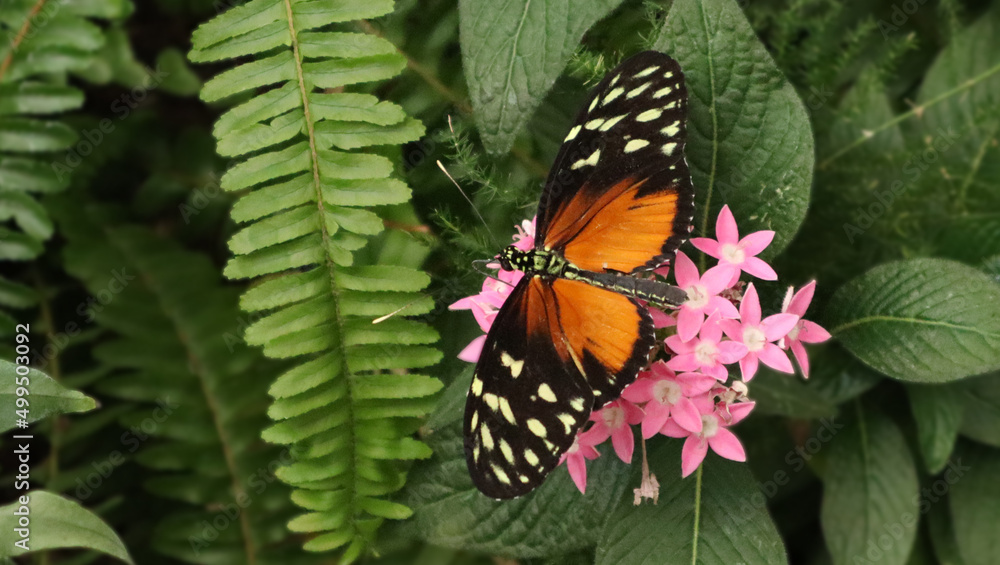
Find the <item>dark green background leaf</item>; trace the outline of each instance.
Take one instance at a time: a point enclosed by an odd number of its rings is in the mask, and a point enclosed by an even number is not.
[[[592,25],[615,9],[623,0],[516,0],[501,2],[486,0],[461,0],[459,4],[461,41],[465,76],[483,143],[490,152],[503,153],[510,149],[515,137],[528,121],[563,70],[584,34]]]
[[[911,259],[881,265],[839,288],[829,303],[827,328],[857,357],[880,372],[900,380],[916,382],[946,382],[1000,368],[1000,286],[979,271],[960,263],[938,259]]]
[[[650,469],[660,482],[660,493],[657,505],[647,501],[637,507],[633,506],[633,493],[626,493],[599,540],[595,565],[650,565],[673,564],[730,565],[737,563],[748,565],[773,565],[787,562],[784,545],[768,513],[756,482],[745,464],[725,460],[710,451],[703,464],[701,481],[696,473],[685,479],[680,478],[682,440],[659,438],[652,440],[654,445],[649,454]]]
[[[927,471],[932,474],[938,473],[945,466],[954,447],[962,420],[961,392],[950,386],[944,386],[909,384],[907,390],[914,418],[916,422],[918,442]]]
[[[736,2],[732,0],[675,0],[654,47],[676,58],[684,72],[691,102],[686,153],[697,194],[695,235],[713,236],[717,213],[724,204],[729,204],[741,228],[741,235],[761,229],[776,230],[775,240],[763,255],[772,258],[789,243],[805,217],[813,175],[814,153],[811,126],[804,106],[793,88],[778,69],[750,26]]]
[[[854,565],[860,559],[874,560],[885,565],[902,565],[906,562],[915,538],[918,517],[918,483],[916,470],[902,433],[887,416],[858,404],[846,429],[839,431],[828,447],[821,518],[822,527],[834,565]]]
[[[980,442],[1000,448],[1000,372],[966,380],[960,383],[958,387],[962,411],[961,433],[965,436]]]
[[[997,526],[1000,522],[1000,505],[996,504],[1000,496],[1000,452],[965,441],[957,452],[955,470],[952,474],[946,473],[943,479],[951,486],[950,502],[954,523],[955,537],[959,551],[965,565],[994,565],[1000,562],[1000,538],[997,534]]]

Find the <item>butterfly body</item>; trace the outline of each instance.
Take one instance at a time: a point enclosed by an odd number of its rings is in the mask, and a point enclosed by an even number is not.
[[[643,301],[660,306],[677,305],[687,298],[683,290],[649,278],[650,271],[668,263],[692,229],[694,192],[683,150],[686,137],[687,96],[679,64],[665,54],[649,51],[633,56],[611,71],[593,90],[568,133],[552,167],[539,203],[534,248],[526,251],[508,246],[497,256],[502,268],[526,273],[501,306],[484,343],[467,398],[464,422],[465,458],[474,484],[485,495],[503,500],[525,494],[540,485],[569,449],[593,412],[616,400],[647,363],[656,341],[652,319]]]

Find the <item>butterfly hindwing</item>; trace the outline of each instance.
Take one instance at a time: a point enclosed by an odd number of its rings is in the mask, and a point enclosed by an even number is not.
[[[540,202],[536,243],[540,246],[556,250],[577,266],[587,270],[631,272],[651,269],[666,261],[689,234],[694,210],[694,193],[683,151],[686,138],[687,95],[679,65],[666,54],[648,51],[630,58],[614,70],[594,89],[574,123],[555,161]]]
[[[593,401],[593,394],[573,363],[562,358],[555,347],[563,338],[550,332],[558,329],[557,305],[548,283],[536,278],[526,277],[514,289],[501,308],[488,335],[475,370],[466,405],[464,424],[465,452],[467,464],[474,483],[481,492],[494,498],[511,498],[527,493],[539,485],[573,443],[577,432],[588,419]],[[550,315],[555,325],[551,326],[546,318]]]

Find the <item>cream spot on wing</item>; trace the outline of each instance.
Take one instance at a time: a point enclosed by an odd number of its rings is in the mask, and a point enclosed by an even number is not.
[[[668,71],[664,75],[663,74],[664,78],[669,79],[673,77],[674,76],[672,71]]]
[[[646,83],[630,91],[626,95],[626,99],[631,99],[639,95],[649,87],[651,83]]]
[[[661,98],[662,97],[668,95],[674,91],[674,86],[669,86],[656,91],[655,91],[652,96],[653,99]]]
[[[585,166],[592,166],[597,164],[600,156],[600,149],[597,149],[591,156],[586,159],[582,159],[575,162],[571,167],[573,170],[581,168]]]
[[[557,398],[552,390],[548,384],[544,383],[538,387],[538,395],[544,400],[548,402],[556,402]]]
[[[520,374],[523,368],[524,362],[523,360],[516,360],[506,352],[501,352],[501,364],[504,366],[509,368],[513,377],[517,378]]]
[[[621,77],[621,74],[617,74],[609,83],[609,86],[614,86],[618,81]]]
[[[482,394],[483,388],[483,382],[478,376],[473,379],[471,388],[473,395],[478,397]]]
[[[531,466],[536,467],[540,464],[540,460],[536,454],[530,449],[526,449],[524,452],[525,459]]]
[[[675,143],[668,143],[663,146],[662,151],[665,155],[672,155],[675,149],[677,144]]]
[[[508,422],[516,426],[516,421],[510,405],[507,399],[502,396],[499,400],[499,404],[500,410],[503,415]]]
[[[558,450],[557,446],[548,440],[547,439],[543,439],[543,441],[546,447],[551,453],[555,454]]]
[[[595,96],[595,97],[591,103],[588,108],[588,113],[593,111],[597,105],[599,100],[599,98]]]
[[[641,71],[633,76],[633,78],[641,78],[647,76],[651,74],[660,68],[659,66],[651,66]]]
[[[649,145],[648,141],[640,139],[633,139],[626,144],[624,150],[625,153],[630,153],[638,150]]]
[[[478,445],[473,448],[473,455],[474,461],[478,461],[480,454],[480,449]]]
[[[679,102],[675,100],[670,102],[663,107],[666,109],[672,109],[677,107],[678,103]]]
[[[563,141],[566,142],[570,141],[577,136],[581,129],[581,125],[575,125],[569,132]]]
[[[662,129],[661,132],[666,135],[670,137],[676,136],[680,130],[679,125],[680,127],[680,121],[675,121],[670,125]]]
[[[564,424],[565,428],[565,432],[568,436],[571,433],[573,425],[576,423],[576,419],[570,414],[563,413],[558,415],[557,418]]]
[[[505,440],[501,439],[499,443],[500,449],[504,457],[507,461],[513,465],[515,462],[514,454],[512,449],[508,443]]]
[[[593,130],[597,129],[604,124],[605,120],[601,118],[597,118],[589,121],[584,124],[584,127],[589,130]]]
[[[530,478],[525,475],[519,475],[519,479],[521,482],[526,484],[530,482]]]
[[[470,422],[470,428],[474,429],[477,427],[479,420],[478,411],[474,411],[471,417]]]
[[[491,469],[499,481],[505,484],[510,484],[510,480],[507,474],[498,466],[495,464],[491,465]]]
[[[482,443],[487,451],[492,451],[494,447],[494,442],[490,431],[487,426],[483,426],[480,430],[482,439]]]
[[[582,412],[584,409],[584,400],[582,397],[578,397],[571,400],[570,403],[571,407],[578,412]]]
[[[610,118],[600,127],[600,131],[605,132],[611,129],[615,125],[627,116],[629,114],[622,114],[622,115]]]
[[[636,121],[642,122],[646,122],[654,120],[660,117],[662,113],[662,109],[652,109],[643,112],[636,116]]]
[[[547,435],[547,431],[545,427],[539,420],[533,418],[526,421],[529,430],[535,435],[541,438],[545,438]]]
[[[495,394],[491,393],[487,393],[482,396],[483,400],[489,408],[495,412],[499,409],[499,399]]]
[[[609,103],[625,92],[625,89],[622,87],[617,87],[610,91],[605,97],[602,102],[602,105],[605,105]]]

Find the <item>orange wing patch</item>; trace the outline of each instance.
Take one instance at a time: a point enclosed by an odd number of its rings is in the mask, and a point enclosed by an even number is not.
[[[678,212],[677,191],[671,187],[642,196],[638,195],[640,189],[648,180],[625,179],[594,198],[585,186],[564,206],[557,211],[553,219],[549,240],[560,243],[546,244],[551,247],[563,247],[563,254],[566,259],[582,269],[599,272],[610,269],[627,273],[641,267],[661,253],[664,244],[674,233],[675,220]]]
[[[550,282],[534,279],[531,283],[527,305],[527,320],[529,336],[539,332],[547,333],[555,346],[557,352],[564,362],[573,363],[582,374],[586,375],[583,365],[586,350],[613,376],[621,373],[634,355],[637,345],[643,338],[643,318],[632,301],[617,293],[595,287],[583,282],[559,279]],[[599,375],[588,375],[588,379]]]

